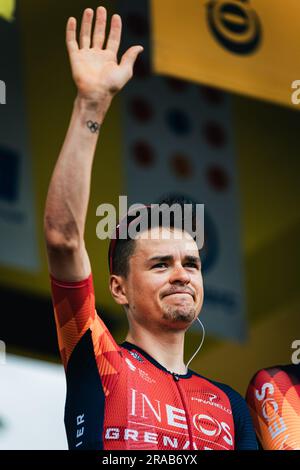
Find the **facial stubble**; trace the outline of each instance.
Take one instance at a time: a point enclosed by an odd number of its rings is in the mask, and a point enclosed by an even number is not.
[[[194,306],[189,306],[181,307],[169,305],[165,305],[163,309],[163,319],[169,321],[181,323],[184,322],[188,324],[189,324],[195,319],[196,315],[196,310]]]

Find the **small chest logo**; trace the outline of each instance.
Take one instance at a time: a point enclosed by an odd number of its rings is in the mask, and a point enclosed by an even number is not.
[[[143,360],[137,352],[131,351],[130,350],[130,354],[138,361],[142,363],[143,361]]]

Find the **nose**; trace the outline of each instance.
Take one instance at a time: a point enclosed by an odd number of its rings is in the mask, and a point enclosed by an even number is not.
[[[183,264],[179,263],[174,266],[170,275],[170,279],[169,280],[170,284],[178,283],[186,285],[190,282],[190,276],[189,274],[182,265]]]

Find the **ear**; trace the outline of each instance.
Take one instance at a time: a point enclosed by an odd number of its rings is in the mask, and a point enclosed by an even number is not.
[[[111,275],[110,278],[109,282],[109,286],[112,296],[116,302],[120,305],[126,306],[129,303],[126,294],[126,282],[124,277],[123,276]]]

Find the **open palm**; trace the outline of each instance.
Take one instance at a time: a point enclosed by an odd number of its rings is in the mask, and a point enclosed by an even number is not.
[[[78,90],[79,95],[87,99],[98,100],[105,95],[114,96],[129,81],[133,74],[133,67],[139,53],[143,50],[143,46],[134,46],[128,49],[121,58],[120,64],[118,64],[117,56],[120,45],[122,26],[122,21],[119,15],[112,15],[110,32],[107,41],[105,50],[104,47],[106,32],[107,13],[105,7],[99,7],[97,10],[94,30],[92,33],[92,27],[94,12],[92,9],[86,9],[83,15],[81,27],[79,45],[76,36],[77,23],[76,19],[72,17],[68,19],[66,34],[66,41],[74,80]]]

